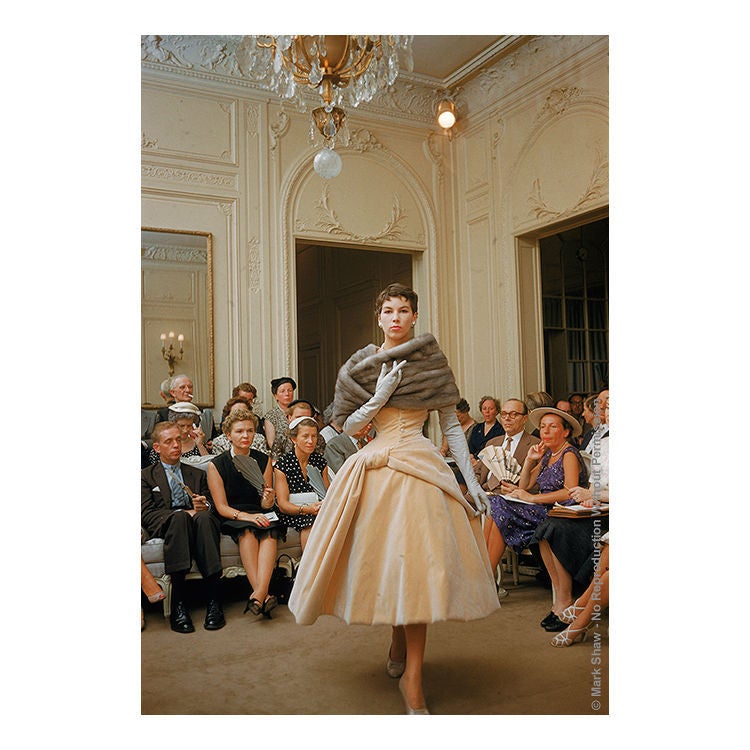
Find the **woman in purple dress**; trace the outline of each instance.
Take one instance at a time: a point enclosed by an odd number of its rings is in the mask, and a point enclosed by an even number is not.
[[[587,472],[577,449],[568,440],[581,434],[581,426],[572,415],[552,407],[541,407],[529,413],[529,420],[540,432],[540,442],[530,448],[523,464],[518,487],[505,482],[501,482],[501,495],[489,495],[491,515],[485,522],[484,529],[492,571],[496,570],[507,546],[519,553],[529,544],[537,527],[547,516],[549,510],[554,503],[573,504],[567,488],[586,485]],[[534,488],[538,488],[538,493],[529,492]]]

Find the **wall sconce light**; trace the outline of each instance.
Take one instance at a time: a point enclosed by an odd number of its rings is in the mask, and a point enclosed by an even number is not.
[[[170,377],[174,375],[174,366],[175,362],[182,360],[184,351],[183,349],[184,339],[184,334],[178,334],[177,339],[179,349],[175,352],[174,345],[175,334],[172,330],[168,334],[160,333],[161,347],[161,352],[163,357],[168,364],[168,368]],[[169,339],[169,345],[167,349],[167,339]]]
[[[456,114],[454,102],[449,99],[444,99],[439,102],[437,110],[437,119],[439,126],[448,131],[453,127],[456,121]]]

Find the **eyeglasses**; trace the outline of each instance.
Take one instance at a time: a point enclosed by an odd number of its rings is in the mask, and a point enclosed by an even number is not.
[[[521,416],[524,416],[524,414],[516,411],[506,412],[501,410],[500,415],[501,419],[515,419]]]

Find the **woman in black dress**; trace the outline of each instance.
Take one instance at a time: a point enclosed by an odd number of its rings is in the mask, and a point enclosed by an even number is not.
[[[318,436],[318,425],[313,418],[304,416],[291,420],[289,427],[294,449],[278,458],[274,471],[274,475],[280,521],[286,526],[294,528],[299,532],[301,545],[303,552],[312,526],[321,506],[322,498],[330,483],[326,459],[316,451]],[[299,503],[295,503],[289,496],[301,493],[310,496],[301,498]]]
[[[251,447],[258,425],[258,417],[248,410],[234,410],[228,415],[223,424],[223,429],[231,444],[231,449],[220,454],[207,466],[208,483],[216,511],[222,519],[221,531],[231,536],[238,544],[241,559],[252,590],[245,611],[270,617],[270,612],[277,604],[276,598],[268,593],[268,589],[277,554],[277,538],[283,534],[284,528],[279,522],[270,520],[266,515],[274,506],[274,491],[272,487],[272,466],[269,457]]]
[[[500,410],[500,403],[496,398],[489,396],[483,396],[479,402],[479,408],[483,417],[483,421],[475,425],[472,430],[469,437],[468,442],[469,451],[473,465],[479,464],[478,454],[485,446],[488,440],[505,434],[505,431],[497,417]]]

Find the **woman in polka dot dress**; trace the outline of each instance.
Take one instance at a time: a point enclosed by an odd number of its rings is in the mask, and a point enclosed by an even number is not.
[[[312,526],[323,501],[311,483],[310,471],[319,472],[325,489],[330,485],[326,459],[319,453],[315,451],[318,437],[318,424],[310,417],[300,417],[290,422],[290,433],[294,449],[283,455],[277,461],[274,472],[274,482],[280,521],[288,527],[296,529],[300,534],[301,547],[303,552]],[[313,497],[301,505],[290,501],[291,493],[312,493]]]

